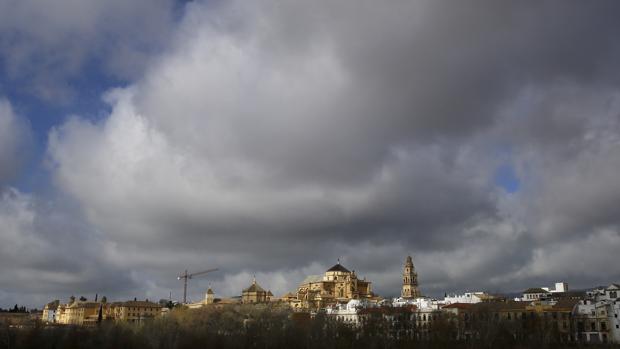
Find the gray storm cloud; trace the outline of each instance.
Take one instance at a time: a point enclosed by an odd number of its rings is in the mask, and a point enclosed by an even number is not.
[[[3,266],[0,281],[2,288],[0,292],[0,303],[4,306],[17,303],[38,307],[48,301],[50,297],[66,299],[72,294],[92,297],[97,292],[101,293],[133,295],[132,288],[138,288],[126,267],[119,267],[102,258],[100,250],[104,248],[103,243],[86,223],[80,220],[75,213],[61,202],[45,201],[11,188],[5,189],[0,194],[0,262]]]
[[[107,1],[87,0],[30,0],[18,1],[2,0],[0,4],[0,70],[6,82],[11,84],[14,91],[26,92],[50,103],[70,104],[78,96],[76,82],[90,69],[89,62],[96,61],[102,76],[115,79],[130,79],[138,77],[149,55],[159,51],[165,46],[172,24],[173,1],[164,0]]]
[[[10,102],[0,96],[0,190],[2,190],[4,184],[13,179],[17,176],[30,152],[31,138],[31,132],[30,127],[26,120],[15,113]]]
[[[111,270],[125,266],[134,278],[122,292],[138,284],[153,295],[177,288],[173,275],[186,268],[219,267],[223,270],[211,280],[226,296],[241,288],[255,272],[275,293],[289,291],[307,274],[320,272],[340,257],[353,269],[375,281],[375,290],[386,295],[398,294],[402,259],[413,253],[425,293],[478,288],[503,291],[565,279],[577,287],[616,280],[620,274],[609,269],[590,269],[613,259],[620,242],[617,216],[619,155],[618,76],[615,67],[620,55],[616,2],[518,2],[476,1],[464,8],[447,1],[394,2],[380,7],[374,2],[292,2],[188,4],[166,51],[150,59],[142,76],[129,86],[109,91],[104,98],[112,108],[108,117],[96,123],[76,116],[50,132],[48,154],[55,185],[79,206],[86,223],[101,236],[99,256]],[[509,194],[495,183],[496,168],[508,162],[520,181],[519,191]],[[584,249],[601,245],[595,258],[579,258]],[[571,257],[584,263],[580,268],[570,268]],[[197,297],[203,282],[192,291]]]

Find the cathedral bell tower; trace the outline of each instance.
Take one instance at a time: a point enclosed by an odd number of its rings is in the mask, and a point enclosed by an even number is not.
[[[401,295],[404,298],[408,298],[408,299],[421,297],[420,290],[419,292],[418,285],[417,274],[414,267],[411,256],[407,256],[403,271],[403,283]]]

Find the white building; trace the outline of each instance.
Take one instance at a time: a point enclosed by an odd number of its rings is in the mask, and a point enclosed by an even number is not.
[[[359,326],[361,323],[361,317],[359,311],[366,308],[375,307],[377,304],[372,303],[365,299],[354,299],[344,304],[337,304],[333,306],[330,306],[325,309],[328,316],[334,318],[339,321],[349,324],[353,326]]]
[[[456,303],[463,303],[472,304],[481,302],[489,296],[485,292],[467,292],[460,295],[446,295],[443,301],[444,305],[448,305]]]
[[[620,343],[620,297],[620,285],[616,284],[612,284],[606,288],[595,289],[587,293],[588,299],[580,301],[575,307],[573,311],[573,315],[575,323],[575,338],[580,341],[594,343]]]
[[[392,304],[394,307],[415,306],[415,310],[411,316],[411,320],[413,321],[416,331],[417,332],[423,335],[429,331],[432,322],[440,316],[440,310],[444,303],[443,301],[425,297],[421,297],[413,299],[408,299],[400,297],[393,300]]]
[[[529,288],[523,292],[523,297],[519,300],[523,301],[527,301],[529,302],[538,300],[543,299],[544,299],[551,293],[541,288]]]
[[[444,305],[443,302],[432,298],[422,297],[411,299],[401,297],[393,299],[392,304],[395,307],[399,307],[411,305],[415,305],[418,310],[439,310],[442,305]]]
[[[556,293],[563,293],[568,292],[568,284],[565,282],[556,282],[554,288],[544,287],[530,288],[524,291],[522,298],[515,298],[515,301],[529,301],[529,302],[547,298],[551,296]]]
[[[555,288],[542,287],[542,289],[550,293],[557,293],[568,292],[568,284],[565,282],[556,282],[555,284]]]
[[[55,323],[57,322],[56,313],[60,303],[59,299],[54,301],[49,303],[45,305],[43,310],[42,313],[42,321],[45,323]]]

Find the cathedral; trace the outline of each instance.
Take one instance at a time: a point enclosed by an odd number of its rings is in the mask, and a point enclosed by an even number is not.
[[[371,290],[371,282],[364,279],[359,280],[354,271],[350,271],[338,262],[337,264],[327,270],[324,275],[312,275],[307,277],[298,287],[297,294],[297,299],[290,304],[295,308],[318,309],[338,303],[345,303],[352,299],[372,298],[374,296]]]
[[[418,298],[422,296],[418,288],[417,271],[416,273],[412,260],[412,256],[407,256],[403,270],[403,284],[401,294],[401,298],[409,299]]]
[[[241,300],[243,304],[259,303],[263,303],[270,302],[273,295],[270,290],[267,291],[264,289],[257,283],[255,277],[249,287],[242,290],[242,296]]]

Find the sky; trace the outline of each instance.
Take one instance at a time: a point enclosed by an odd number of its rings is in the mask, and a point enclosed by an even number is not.
[[[220,270],[189,281],[189,299],[198,301],[210,285],[219,297],[236,296],[255,279],[277,296],[293,290],[309,274],[320,274],[338,261],[373,283],[373,291],[386,297],[400,294],[402,266],[407,255],[412,255],[423,295],[470,291],[509,292],[566,281],[574,289],[620,282],[620,269],[616,268],[620,243],[620,39],[619,2],[469,0],[467,4],[446,0],[396,1],[382,4],[366,0],[317,1],[29,0],[0,0],[0,308],[21,304],[39,308],[51,300],[80,296],[106,295],[109,299],[182,298],[182,283],[175,278],[181,271]]]

